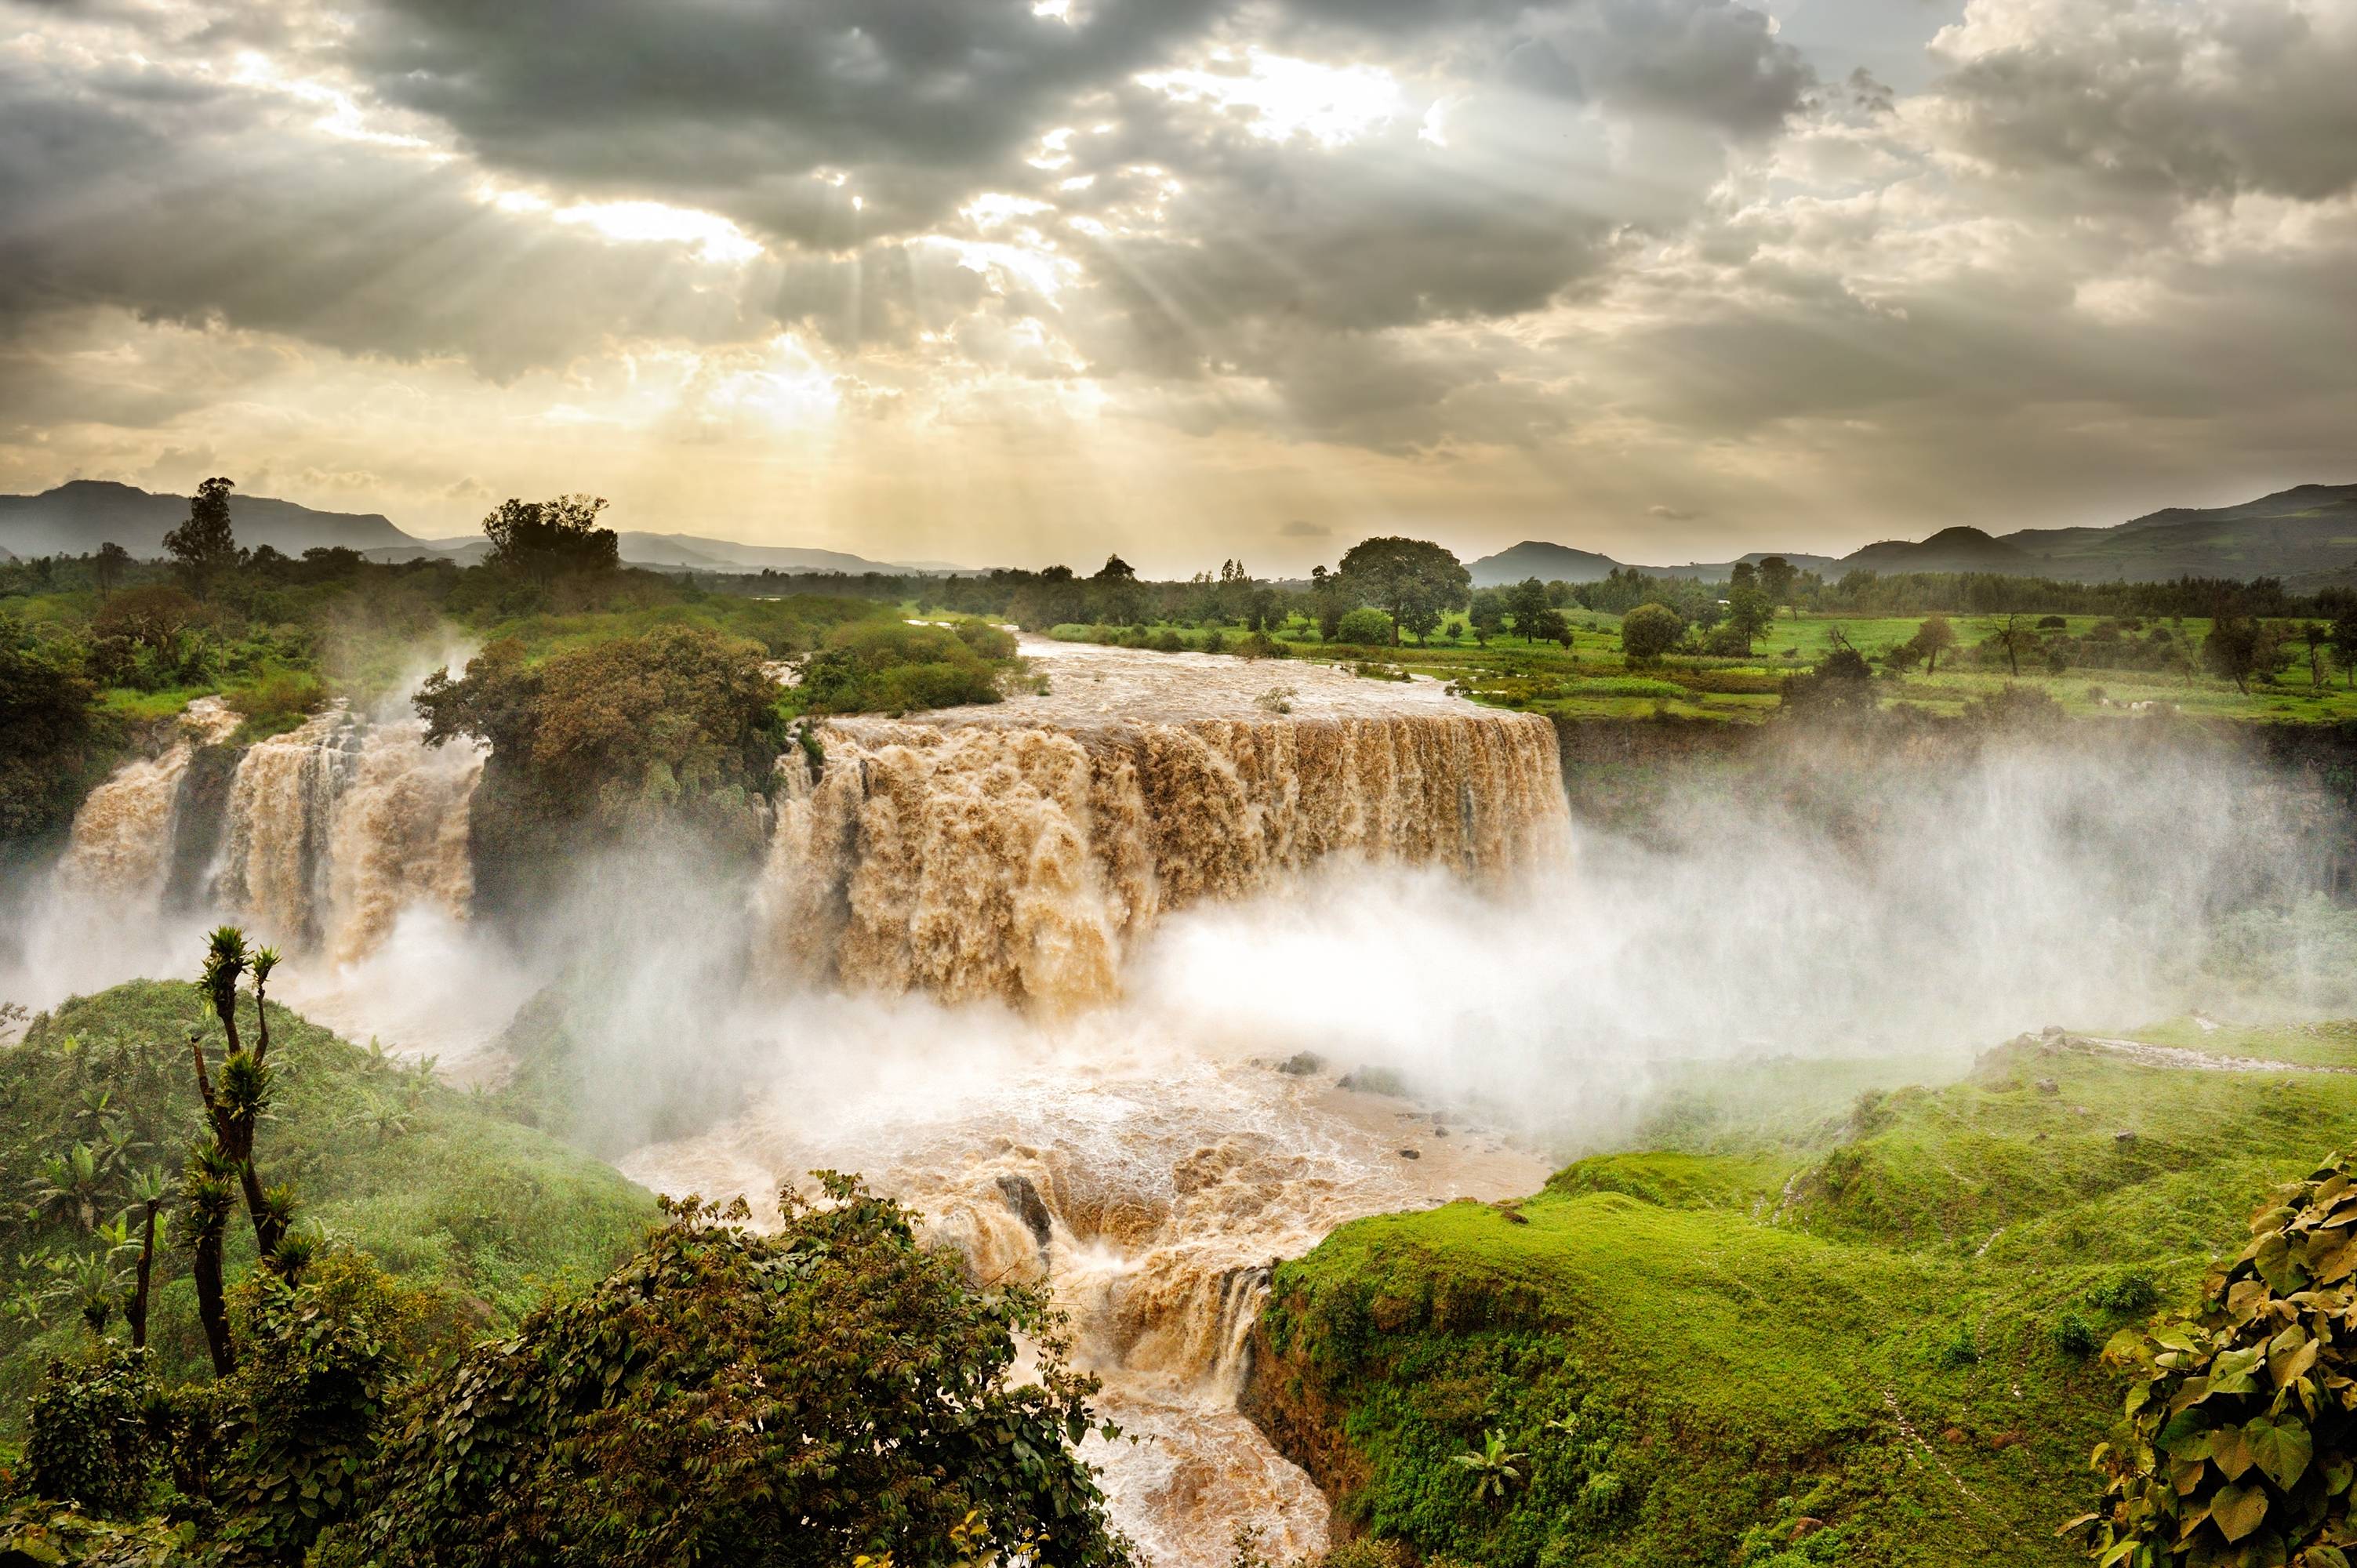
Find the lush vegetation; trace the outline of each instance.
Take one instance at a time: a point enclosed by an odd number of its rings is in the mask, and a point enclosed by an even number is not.
[[[349,1043],[270,1003],[269,1109],[258,1169],[300,1192],[299,1237],[374,1257],[421,1294],[438,1333],[514,1321],[550,1287],[593,1278],[622,1253],[653,1214],[652,1200],[604,1165],[500,1114],[494,1103],[439,1082],[431,1063],[409,1066]],[[149,1203],[178,1188],[179,1169],[204,1122],[203,1097],[191,1070],[191,1032],[223,1039],[208,999],[187,982],[141,982],[72,1002],[32,1022],[22,1041],[0,1050],[0,1250],[12,1262],[0,1315],[0,1431],[17,1422],[42,1365],[82,1342],[91,1317],[124,1329]],[[187,1377],[212,1368],[188,1248],[192,1216],[167,1211],[152,1262],[145,1339],[158,1376]],[[221,1232],[224,1278],[231,1292],[255,1269],[257,1236],[242,1216]],[[243,1031],[258,1037],[263,1015],[248,990],[238,1005]]]
[[[1091,1426],[1092,1380],[1070,1372],[1044,1293],[969,1289],[955,1259],[919,1248],[910,1212],[825,1172],[820,1205],[784,1193],[781,1229],[758,1235],[745,1208],[678,1204],[630,1262],[587,1283],[645,1225],[652,1204],[619,1177],[406,1069],[309,1026],[265,999],[277,958],[226,927],[211,935],[199,984],[133,984],[43,1017],[0,1060],[13,1136],[0,1168],[27,1197],[7,1219],[18,1266],[5,1316],[8,1421],[26,1423],[21,1458],[0,1466],[0,1554],[35,1563],[965,1563],[1001,1558],[1114,1565],[1128,1558],[1073,1447]],[[179,1180],[164,1180],[160,1161],[188,1148]]]
[[[2140,1063],[2058,1037],[2014,1043],[1946,1090],[1854,1088],[1866,1068],[1781,1062],[1670,1095],[1640,1137],[1645,1152],[1596,1156],[1566,1167],[1533,1200],[1497,1208],[1469,1203],[1351,1224],[1276,1275],[1255,1414],[1339,1496],[1343,1517],[1382,1536],[1486,1564],[1943,1564],[2081,1561],[2081,1541],[2055,1530],[2096,1504],[2104,1482],[2088,1465],[2119,1410],[2119,1377],[2097,1355],[2105,1341],[2246,1252],[2245,1213],[2357,1112],[2357,1078],[2313,1072],[2226,1073]],[[2283,1057],[2357,1066],[2340,1031],[2282,1031]],[[2219,1411],[2248,1430],[2245,1406],[2279,1423],[2273,1384]],[[2223,1312],[2249,1304],[2252,1264],[2227,1272]],[[2237,1348],[2258,1331],[2202,1318]],[[2274,1035],[2254,1031],[2242,1045],[2275,1060]]]

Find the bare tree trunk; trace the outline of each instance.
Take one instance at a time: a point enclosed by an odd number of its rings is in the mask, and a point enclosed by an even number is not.
[[[199,1312],[216,1377],[226,1378],[236,1370],[236,1359],[224,1302],[221,1248],[221,1223],[219,1219],[206,1219],[196,1240],[191,1270],[198,1295]]]
[[[152,1264],[160,1200],[151,1199],[145,1205],[145,1221],[142,1243],[136,1265],[134,1294],[125,1312],[134,1349],[145,1346]]]

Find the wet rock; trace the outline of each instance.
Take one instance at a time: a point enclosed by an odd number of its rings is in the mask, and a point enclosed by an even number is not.
[[[1399,1157],[1409,1160],[1420,1160],[1421,1156],[1420,1151],[1414,1148],[1404,1148],[1399,1151]]]
[[[1044,1250],[1048,1246],[1051,1227],[1051,1214],[1033,1182],[1027,1176],[1010,1174],[998,1176],[996,1184],[1003,1198],[1028,1230],[1038,1246]]]
[[[1304,1050],[1297,1053],[1277,1065],[1276,1071],[1290,1076],[1304,1077],[1315,1074],[1324,1069],[1327,1065],[1326,1058],[1315,1052]]]

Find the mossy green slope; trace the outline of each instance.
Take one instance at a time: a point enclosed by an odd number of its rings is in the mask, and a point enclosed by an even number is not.
[[[551,1286],[593,1281],[637,1244],[657,1215],[652,1197],[594,1159],[500,1113],[495,1100],[436,1082],[428,1071],[360,1047],[274,1004],[271,1008],[274,1108],[256,1142],[264,1179],[297,1185],[301,1222],[372,1255],[407,1283],[434,1291],[457,1327],[489,1328],[512,1323]],[[199,1122],[187,1037],[204,1019],[195,986],[140,981],[72,1001],[34,1022],[21,1044],[0,1051],[0,1245],[10,1287],[38,1287],[40,1255],[87,1254],[94,1245],[70,1205],[30,1201],[44,1187],[43,1163],[75,1147],[121,1150],[94,1189],[100,1219],[113,1218],[131,1171],[143,1168],[177,1176]],[[40,1366],[83,1333],[70,1301],[47,1302],[37,1323],[17,1313],[0,1318],[0,1409],[14,1420]],[[152,1338],[167,1373],[195,1373],[206,1359],[184,1252],[160,1243]],[[232,1280],[251,1264],[252,1235],[241,1222],[231,1229]]]
[[[2252,1207],[2357,1128],[2357,1077],[2323,1071],[2228,1072],[2131,1059],[2076,1042],[2018,1042],[1987,1055],[1962,1083],[1861,1096],[1837,1113],[1733,1133],[1687,1105],[1670,1148],[1578,1161],[1511,1211],[1469,1203],[1350,1225],[1275,1277],[1249,1408],[1336,1493],[1345,1522],[1495,1568],[1522,1564],[1955,1565],[2075,1562],[2052,1531],[2100,1491],[2086,1461],[2116,1416],[2117,1389],[2092,1351],[2116,1327],[2190,1294],[2210,1260],[2240,1248]],[[2298,1043],[2312,1066],[2357,1064],[2330,1030],[2238,1036],[2237,1055]],[[1501,1500],[1469,1455],[1492,1431],[1516,1458]],[[1342,1438],[1321,1448],[1302,1434],[1320,1423]]]

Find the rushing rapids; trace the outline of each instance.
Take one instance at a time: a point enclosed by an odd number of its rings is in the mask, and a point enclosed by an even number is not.
[[[1026,650],[1050,671],[1049,693],[905,721],[835,720],[819,733],[820,760],[791,753],[759,901],[759,958],[780,978],[963,999],[997,998],[1055,1010],[1103,1002],[1117,993],[1123,956],[1168,910],[1268,891],[1329,856],[1449,865],[1493,879],[1559,842],[1566,819],[1553,728],[1542,719],[1476,710],[1426,682],[1372,682],[1331,669],[1029,641]]]

